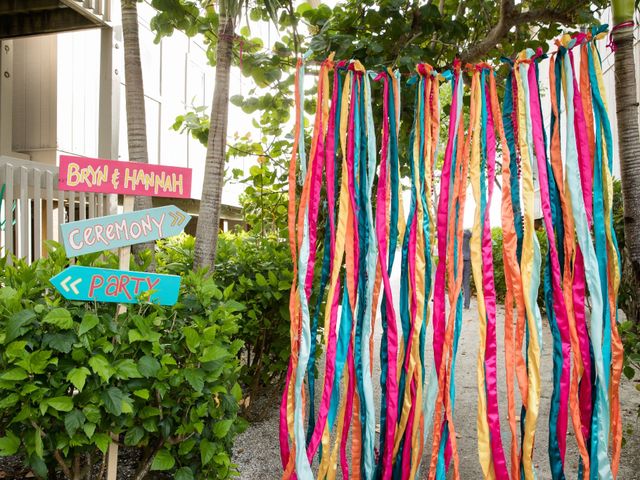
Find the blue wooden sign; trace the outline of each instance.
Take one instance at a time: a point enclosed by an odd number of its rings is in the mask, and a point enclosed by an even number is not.
[[[61,272],[50,280],[57,290],[68,300],[82,300],[121,303],[139,303],[140,295],[151,290],[148,300],[159,305],[174,305],[177,301],[181,280],[180,276],[148,273],[79,266],[71,266]]]
[[[180,209],[171,205],[162,207],[115,215],[107,216],[67,223],[60,226],[62,242],[69,257],[118,248],[130,245],[148,242],[180,234],[189,221],[191,217]]]

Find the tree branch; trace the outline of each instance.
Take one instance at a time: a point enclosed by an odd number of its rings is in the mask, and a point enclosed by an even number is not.
[[[60,452],[60,450],[55,450],[54,453],[54,457],[57,462],[60,466],[66,478],[70,479],[73,478],[71,471],[67,465],[66,464]]]
[[[516,7],[513,0],[502,0],[500,8],[500,18],[498,22],[488,33],[483,40],[471,46],[459,55],[463,63],[472,62],[476,61],[485,55],[498,44],[501,40],[505,38],[512,27],[521,25],[527,23],[574,23],[573,11],[587,2],[581,1],[577,2],[568,9],[561,9],[548,7],[529,11],[521,11],[521,9]]]
[[[164,445],[164,440],[161,439],[153,448],[151,452],[147,458],[145,458],[139,466],[135,474],[134,480],[142,480],[146,475],[149,471],[152,465],[154,459],[156,455],[159,451]]]
[[[411,15],[411,27],[410,31],[399,36],[393,49],[392,56],[394,59],[393,65],[397,65],[402,49],[411,43],[422,34],[422,24],[418,1],[414,0],[411,5],[410,13]]]

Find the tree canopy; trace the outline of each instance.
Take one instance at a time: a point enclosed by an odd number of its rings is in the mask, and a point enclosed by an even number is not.
[[[290,120],[293,104],[293,85],[296,56],[309,51],[306,70],[311,73],[331,51],[337,59],[358,59],[369,69],[396,67],[406,74],[413,72],[417,63],[426,62],[441,71],[449,67],[457,56],[464,62],[486,61],[499,67],[501,57],[512,57],[526,47],[548,49],[549,41],[562,33],[598,23],[598,13],[609,5],[608,1],[558,0],[524,0],[518,3],[513,0],[488,1],[482,0],[347,0],[337,2],[333,8],[325,4],[284,2],[248,4],[234,47],[235,62],[244,76],[253,79],[254,86],[244,94],[231,97],[231,102],[253,118],[253,126],[260,131],[260,136],[240,135],[229,139],[228,157],[252,155],[259,158],[261,170],[284,170],[292,144]],[[180,30],[191,36],[204,35],[211,64],[215,65],[216,30],[218,19],[212,0],[151,0],[158,13],[151,24],[159,38]],[[210,123],[204,109],[196,108],[177,119],[174,128],[187,130],[205,143]],[[277,18],[277,40],[269,46],[251,30],[258,22],[267,22]],[[304,109],[310,114],[315,110],[315,86],[307,84]],[[403,117],[408,122],[413,107],[409,88],[404,88]],[[286,189],[286,181],[275,176],[271,187]],[[447,95],[442,96],[444,113],[448,112]],[[406,145],[405,139],[400,138],[400,146]]]

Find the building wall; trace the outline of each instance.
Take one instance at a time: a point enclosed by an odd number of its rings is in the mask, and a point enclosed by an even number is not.
[[[12,75],[13,97],[13,147],[14,151],[31,153],[33,157],[46,156],[46,152],[54,152],[56,145],[57,105],[56,98],[57,78],[56,74],[57,52],[55,34],[36,37],[29,37],[13,41],[13,70]]]
[[[30,155],[31,160],[55,165],[60,154],[68,154],[98,157],[100,61],[101,30],[93,29],[66,33],[23,38],[13,40],[13,150]],[[176,118],[192,106],[210,105],[214,71],[208,64],[204,45],[178,32],[156,44],[149,24],[155,10],[145,3],[139,3],[139,34],[145,93],[149,162],[153,163],[193,168],[194,179],[202,179],[206,149],[188,135],[171,130]],[[127,159],[126,114],[124,88],[123,51],[119,23],[119,12],[115,11],[113,16],[116,41],[113,66],[119,79],[119,126],[118,159]],[[192,196],[199,198],[201,194],[201,183],[196,180]]]

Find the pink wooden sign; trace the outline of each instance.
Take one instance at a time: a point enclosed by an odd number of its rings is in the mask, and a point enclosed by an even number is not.
[[[188,168],[145,164],[134,162],[129,162],[62,155],[60,159],[58,188],[62,190],[88,192],[180,198],[191,198],[192,171]]]

